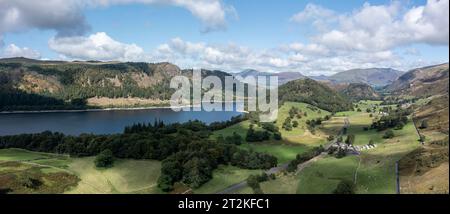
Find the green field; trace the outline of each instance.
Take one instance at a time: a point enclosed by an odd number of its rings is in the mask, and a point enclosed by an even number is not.
[[[94,166],[94,157],[90,157],[86,158],[77,158],[73,160],[68,169],[73,172],[82,180],[77,187],[67,192],[76,194],[85,193],[160,193],[156,183],[160,173],[160,161],[136,160],[119,160],[115,162],[113,167],[106,169],[99,169]]]
[[[419,137],[412,122],[408,122],[402,130],[394,130],[395,136],[393,139],[386,140],[376,148],[362,153],[361,156],[361,166],[358,172],[357,186],[358,186],[357,193],[395,193],[396,185],[395,162],[399,161],[402,157],[411,152],[420,146],[418,141]]]
[[[221,134],[223,137],[232,136],[234,132],[235,133],[239,134],[242,138],[243,139],[245,140],[245,137],[250,125],[250,122],[247,120],[231,126],[221,130],[214,131],[212,135],[211,134],[211,139],[217,139]],[[259,127],[255,127],[255,128],[257,131]]]
[[[358,169],[359,157],[355,156],[348,156],[341,159],[337,159],[333,157],[329,157],[319,160],[303,170],[299,176],[298,193],[332,193],[339,181],[344,179],[354,181],[356,168],[358,168],[356,179],[357,193],[395,193],[396,187],[395,178],[395,162],[408,153],[412,151],[419,146],[412,123],[408,123],[403,130],[395,131],[396,137],[382,143],[376,148],[371,150],[363,151],[361,155],[361,164]]]
[[[260,183],[261,190],[262,190],[264,194],[296,194],[297,190],[296,187],[298,183],[298,176],[291,174],[287,174],[283,175],[280,175],[276,176],[276,179]],[[233,193],[235,194],[254,194],[254,190],[247,186],[235,192]]]
[[[334,117],[328,121],[324,121],[322,125],[318,127],[316,132],[314,135],[310,133],[306,127],[306,120],[315,119],[319,117],[323,117],[330,114],[329,112],[317,108],[308,104],[291,102],[287,102],[279,108],[278,117],[276,124],[282,134],[282,140],[280,141],[271,140],[264,142],[244,143],[239,147],[246,149],[251,149],[258,152],[263,152],[271,154],[277,157],[280,164],[285,163],[295,158],[297,154],[304,152],[313,147],[325,144],[327,135],[336,135],[341,130],[344,123],[343,117]],[[221,130],[215,131],[210,138],[214,139],[221,135],[225,137],[230,136],[234,133],[240,134],[244,140],[250,125],[250,121],[244,121],[242,122]],[[308,115],[298,119],[293,119],[299,122],[299,126],[290,131],[282,130],[282,125],[284,121],[289,115],[289,111],[292,107],[296,107]],[[261,127],[255,126],[255,130],[261,130]]]
[[[373,118],[369,117],[369,113],[357,113],[359,114],[354,114],[348,117],[350,124],[350,125],[347,132],[348,134],[352,134],[356,135],[354,144],[357,145],[367,145],[371,139],[372,141],[373,139],[374,143],[382,143],[384,139],[382,137],[384,133],[385,132],[379,132],[375,130],[371,129],[364,131],[364,127],[365,127],[369,128],[373,121]]]
[[[68,166],[69,160],[67,156],[52,154],[33,152],[20,149],[2,149],[0,152],[0,192],[13,193],[62,193],[77,185],[79,179],[69,171],[64,168]],[[29,187],[30,181],[36,181],[38,184]]]
[[[74,179],[59,179],[59,182],[49,182],[49,185],[43,185],[42,190],[25,189],[16,184],[14,187],[18,188],[18,192],[39,193],[119,193],[161,193],[156,184],[157,180],[160,174],[160,161],[138,160],[128,160],[120,159],[116,160],[112,168],[104,169],[99,169],[94,166],[94,157],[84,158],[73,158],[63,155],[34,152],[20,149],[2,149],[0,152],[0,174],[1,178],[6,179],[5,174],[9,176],[12,172],[19,177],[25,174],[29,174],[41,180],[48,180],[56,175],[70,175],[80,180],[74,185],[68,186],[67,183],[74,184]]]
[[[317,135],[312,135],[307,129],[306,120],[311,120],[320,117],[322,118],[327,115],[330,115],[330,112],[323,110],[317,108],[305,103],[286,102],[284,105],[279,108],[278,117],[276,123],[279,128],[284,140],[291,143],[305,144],[316,145],[324,143],[324,138],[320,134],[322,133],[317,133]],[[298,127],[292,129],[292,131],[287,131],[281,128],[285,119],[289,116],[289,111],[293,106],[301,110],[302,112],[307,114],[307,116],[304,116],[300,119],[295,118],[293,121],[298,121],[299,125]]]
[[[33,161],[47,159],[65,159],[68,157],[66,156],[60,155],[47,153],[33,152],[21,149],[1,149],[0,152],[0,161]]]
[[[193,190],[194,193],[199,194],[213,194],[218,192],[232,185],[240,182],[246,180],[249,175],[254,174],[259,174],[263,171],[259,170],[250,170],[242,169],[232,166],[225,166],[221,165],[218,169],[214,170],[212,179],[197,189]]]
[[[340,159],[329,156],[320,160],[303,170],[298,174],[286,173],[288,174],[279,174],[276,179],[260,183],[262,191],[266,194],[331,194],[339,182],[343,179],[353,180],[354,175],[358,166],[359,158],[355,156],[350,156]],[[249,194],[253,193],[253,189],[247,187],[235,192],[241,194]]]
[[[298,181],[296,191],[300,194],[329,194],[333,192],[337,185],[341,180],[348,180],[352,181],[358,165],[359,158],[355,156],[348,156],[340,159],[333,157],[327,157],[318,161],[314,163],[309,167],[305,168],[298,176]]]
[[[383,132],[378,132],[375,130],[364,131],[363,127],[371,126],[372,120],[366,112],[351,112],[348,116],[350,123],[348,130],[348,134],[355,134],[355,145],[365,145],[372,139],[378,146],[374,149],[362,151],[360,156],[350,156],[340,159],[329,157],[319,160],[303,170],[299,175],[297,193],[330,193],[335,189],[338,182],[343,179],[352,181],[356,178],[357,193],[395,193],[396,187],[395,163],[408,153],[419,147],[418,136],[411,120],[400,130],[393,130],[395,137],[391,139],[382,139]]]
[[[303,152],[307,151],[309,147],[307,146],[291,144],[269,143],[245,143],[240,146],[241,148],[246,149],[250,149],[256,151],[256,152],[267,153],[274,155],[278,159],[278,163],[280,164],[285,163],[291,160],[295,159],[296,155]]]

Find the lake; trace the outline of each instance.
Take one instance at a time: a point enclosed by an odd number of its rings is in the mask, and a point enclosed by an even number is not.
[[[70,135],[78,135],[82,133],[105,134],[122,133],[125,127],[137,123],[152,123],[156,120],[160,120],[166,123],[186,122],[190,120],[199,120],[208,124],[217,121],[225,121],[231,119],[231,117],[243,114],[235,111],[231,112],[208,112],[202,111],[198,112],[188,111],[184,111],[176,112],[167,108],[159,109],[122,110],[74,112],[29,113],[0,114],[0,136],[28,133],[39,133],[47,130],[55,132],[59,132]]]

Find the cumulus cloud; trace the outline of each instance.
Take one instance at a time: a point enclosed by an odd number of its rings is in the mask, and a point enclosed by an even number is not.
[[[326,47],[323,45],[318,44],[314,43],[307,44],[301,43],[292,43],[288,45],[282,45],[281,48],[282,51],[288,52],[292,51],[293,52],[302,54],[306,55],[319,56],[326,56],[330,54],[330,50]]]
[[[9,44],[9,45],[5,47],[3,51],[1,52],[1,56],[5,58],[16,57],[23,57],[28,58],[37,59],[41,58],[41,54],[38,51],[25,47],[22,48],[17,46],[14,44]]]
[[[226,17],[227,13],[235,14],[235,9],[231,6],[226,5],[220,0],[87,0],[83,1],[75,0],[54,0],[40,1],[18,0],[0,0],[0,43],[2,34],[9,32],[17,32],[32,29],[56,30],[57,37],[74,36],[82,35],[89,31],[90,27],[85,18],[84,14],[84,10],[88,8],[104,7],[112,5],[137,3],[144,4],[164,4],[181,7],[188,10],[204,24],[202,31],[207,32],[217,30],[224,29],[226,25]]]
[[[311,22],[313,26],[320,30],[326,30],[328,24],[332,23],[336,21],[336,13],[332,10],[325,8],[321,6],[310,3],[308,3],[303,11],[299,12],[298,13],[293,15],[290,19],[292,22],[301,23],[299,24],[307,23]]]
[[[88,0],[88,5],[93,6],[106,6],[118,4],[128,4],[132,3],[151,4],[166,4],[181,7],[186,9],[190,11],[193,15],[201,20],[204,25],[202,31],[207,32],[209,31],[220,30],[226,27],[226,18],[227,14],[233,16],[237,16],[235,9],[231,5],[226,5],[220,0]]]
[[[402,70],[407,70],[414,67],[418,67],[416,62],[405,61],[397,52],[391,50],[367,52],[357,51],[335,50],[331,50],[319,44],[312,44],[295,43],[283,45],[269,49],[254,49],[232,43],[226,44],[210,44],[202,42],[196,42],[186,41],[180,38],[174,38],[168,42],[160,45],[150,54],[152,61],[168,61],[176,64],[184,68],[195,68],[217,69],[232,72],[236,72],[248,68],[270,72],[300,72],[306,75],[333,74],[340,71],[358,68],[390,67]],[[422,65],[428,63],[422,60]]]
[[[87,8],[106,7],[119,4],[162,4],[185,8],[203,23],[205,32],[222,29],[226,26],[227,17],[236,12],[232,7],[224,4],[222,0],[88,0],[84,1],[70,0],[31,1],[21,0],[0,0],[0,46],[4,32],[16,32],[33,28],[57,30],[57,35],[49,40],[49,47],[63,57],[69,59],[95,60],[146,61],[168,61],[186,68],[198,67],[231,71],[238,71],[249,68],[265,71],[279,72],[284,71],[299,71],[307,75],[330,74],[340,71],[354,68],[389,67],[405,70],[427,62],[418,59],[413,49],[409,50],[404,47],[420,43],[449,46],[449,23],[448,0],[430,0],[424,5],[407,8],[395,1],[385,5],[372,5],[368,3],[350,13],[340,13],[318,5],[308,4],[303,10],[291,17],[290,21],[304,26],[310,24],[318,30],[311,31],[312,35],[307,42],[295,42],[266,49],[254,49],[233,43],[223,44],[214,44],[202,42],[185,41],[181,38],[175,38],[158,46],[152,51],[146,52],[136,44],[129,44],[115,40],[103,32],[86,35],[89,28],[82,11]],[[8,45],[1,54],[7,53],[11,56],[26,56],[39,59],[38,53],[30,49]],[[401,55],[415,56],[417,60],[408,62]]]
[[[428,63],[421,59],[407,60],[400,55],[406,55],[419,57],[420,53],[416,50],[407,46],[421,44],[449,46],[449,0],[428,0],[425,5],[406,8],[397,0],[385,5],[373,5],[366,3],[361,7],[349,13],[340,13],[315,4],[309,4],[301,11],[291,17],[291,21],[300,24],[304,27],[310,25],[318,30],[309,38],[310,43],[294,43],[280,46],[279,50],[290,60],[296,59],[292,54],[299,54],[305,58],[301,63],[295,64],[296,68],[307,73],[313,73],[331,74],[343,70],[354,68],[385,67],[393,67],[404,71],[417,66],[418,61],[423,65]],[[287,67],[292,68],[293,62]],[[400,49],[406,49],[399,53]]]
[[[335,12],[331,10],[318,5],[313,4],[309,3],[310,4],[307,4],[304,10],[292,16],[291,20],[300,23],[309,21],[313,20],[314,21],[318,19],[329,18],[335,15]]]
[[[443,0],[428,0],[427,5],[410,8],[402,8],[401,4],[395,1],[387,5],[373,5],[366,3],[359,9],[349,14],[338,14],[330,11],[319,6],[307,6],[304,10],[293,17],[294,20],[302,21],[312,17],[317,19],[323,16],[329,16],[334,13],[338,23],[333,26],[327,26],[330,30],[320,33],[312,38],[314,42],[325,46],[331,49],[335,49],[353,51],[385,51],[394,48],[417,43],[423,43],[433,45],[449,45],[449,1]]]
[[[8,32],[16,32],[26,30],[32,28],[56,30],[59,36],[79,35],[86,32],[89,28],[82,11],[83,6],[81,1],[71,0],[58,0],[40,1],[18,0],[2,0],[0,3],[0,34]]]
[[[86,37],[82,36],[66,37],[55,37],[49,40],[49,47],[56,52],[68,58],[86,60],[102,60],[106,61],[110,60],[129,61],[147,61],[146,55],[143,49],[135,44],[127,44],[116,41],[103,32],[99,32]]]
[[[166,43],[161,45],[151,54],[153,60],[168,61],[172,62],[186,68],[198,67],[210,69],[218,69],[228,71],[239,71],[246,68],[250,68],[259,70],[272,72],[293,71],[300,71],[305,73],[312,72],[316,72],[319,70],[312,70],[320,67],[313,63],[318,59],[317,55],[323,54],[324,55],[328,53],[328,50],[325,50],[315,44],[307,45],[296,43],[266,50],[253,49],[235,44],[209,44],[201,42],[195,42],[185,41],[180,38],[175,38]]]

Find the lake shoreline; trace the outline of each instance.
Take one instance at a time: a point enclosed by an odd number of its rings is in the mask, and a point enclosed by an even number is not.
[[[142,110],[163,109],[171,109],[188,108],[199,107],[199,105],[189,105],[187,106],[180,106],[172,108],[171,106],[159,106],[137,107],[122,107],[100,108],[91,108],[83,109],[53,110],[34,110],[26,111],[28,110],[14,111],[0,111],[0,115],[11,114],[26,114],[47,113],[69,113],[88,112],[92,112],[113,111],[125,111]],[[240,113],[247,113],[249,112],[244,110]],[[222,102],[225,103],[227,102]]]
[[[112,111],[126,111],[141,110],[162,109],[171,109],[171,107],[169,106],[153,106],[151,107],[122,107],[102,108],[81,109],[65,110],[45,110],[17,111],[1,111],[0,114],[24,114],[43,113],[68,113],[87,112],[91,112]],[[191,106],[184,106],[182,107],[176,107],[178,108],[193,107]]]

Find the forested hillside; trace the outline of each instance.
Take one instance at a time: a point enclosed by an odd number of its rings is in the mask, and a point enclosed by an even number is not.
[[[159,63],[155,64],[147,63],[134,63],[130,62],[122,63],[82,62],[51,62],[11,59],[11,62],[3,59],[0,63],[0,72],[1,92],[0,108],[3,110],[22,108],[31,105],[43,108],[58,108],[62,105],[70,106],[71,105],[84,106],[87,98],[96,97],[118,98],[121,97],[136,97],[157,100],[167,100],[170,96],[172,91],[169,88],[170,78],[183,72],[176,66],[169,63]]]
[[[289,101],[298,102],[304,102],[309,104],[314,105],[322,109],[332,112],[344,111],[348,110],[352,108],[352,103],[342,96],[325,85],[311,79],[304,79],[300,80],[295,80],[287,83],[279,87],[279,98],[281,102]]]
[[[377,100],[381,99],[380,95],[369,85],[362,83],[352,83],[350,84],[340,91],[341,94],[347,97],[352,100],[358,100],[356,101],[363,100]]]

